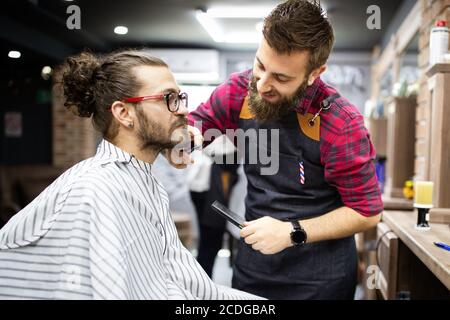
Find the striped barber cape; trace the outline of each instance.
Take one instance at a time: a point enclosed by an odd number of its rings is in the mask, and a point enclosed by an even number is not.
[[[32,202],[12,218],[0,231],[0,299],[242,299],[255,299],[259,297],[213,283],[188,250],[181,244],[169,210],[168,194],[151,173],[151,164],[139,160],[103,139],[95,156],[79,163],[67,171],[48,187]]]

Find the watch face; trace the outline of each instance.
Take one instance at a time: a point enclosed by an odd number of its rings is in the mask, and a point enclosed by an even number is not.
[[[304,232],[300,230],[296,230],[291,233],[291,238],[294,244],[301,244],[305,241],[306,237]]]

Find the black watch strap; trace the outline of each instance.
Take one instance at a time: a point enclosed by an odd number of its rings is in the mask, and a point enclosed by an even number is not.
[[[303,229],[298,221],[299,220],[291,220],[291,223],[295,231],[296,230],[303,230]]]

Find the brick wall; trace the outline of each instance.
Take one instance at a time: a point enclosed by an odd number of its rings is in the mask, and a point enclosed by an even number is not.
[[[415,151],[416,155],[415,162],[415,175],[416,179],[425,180],[429,180],[429,171],[431,125],[430,120],[431,115],[430,96],[427,81],[428,79],[425,73],[428,67],[430,31],[436,21],[441,19],[450,21],[450,0],[420,0],[422,16],[422,23],[419,32],[419,48],[418,65],[421,71],[419,82],[420,87],[418,95],[418,103],[416,111],[416,146]]]
[[[90,118],[82,118],[75,115],[64,107],[64,101],[61,88],[56,84],[53,88],[53,165],[62,168],[67,168],[78,162],[94,155],[96,146],[95,143],[98,136],[92,126]],[[59,82],[62,74],[61,69],[55,71],[54,79],[55,83]]]

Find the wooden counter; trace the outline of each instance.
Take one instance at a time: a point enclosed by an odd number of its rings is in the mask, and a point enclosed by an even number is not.
[[[432,242],[442,242],[450,244],[450,227],[448,223],[430,223],[431,230],[427,231],[420,231],[415,229],[415,225],[417,220],[417,213],[414,211],[384,211],[382,220],[400,239],[444,285],[450,291],[450,252],[435,246]]]

